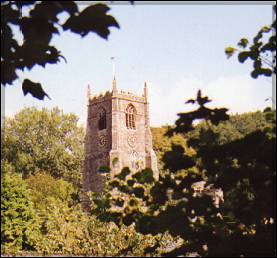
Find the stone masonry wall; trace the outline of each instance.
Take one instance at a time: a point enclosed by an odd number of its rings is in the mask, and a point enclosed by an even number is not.
[[[103,176],[99,173],[99,169],[104,166],[111,168],[111,176],[120,172],[123,167],[128,167],[133,171],[137,171],[146,167],[151,167],[154,172],[155,178],[158,178],[157,162],[155,153],[152,148],[152,139],[149,122],[149,105],[147,102],[146,93],[142,97],[133,95],[133,94],[115,90],[112,93],[108,92],[104,95],[96,97],[89,98],[88,110],[87,127],[85,142],[85,157],[83,179],[83,188],[84,192],[91,191],[100,192],[103,188]],[[135,119],[136,129],[127,129],[126,124],[126,110],[129,104],[133,105],[135,109]],[[107,128],[102,130],[98,130],[98,115],[101,108],[106,109],[106,118]]]

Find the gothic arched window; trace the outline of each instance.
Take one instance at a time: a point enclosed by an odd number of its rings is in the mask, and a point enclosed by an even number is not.
[[[129,129],[136,129],[135,118],[136,111],[134,106],[131,104],[130,103],[127,107],[126,112],[126,127]]]
[[[101,107],[98,113],[98,129],[101,130],[106,129],[106,113],[105,109]]]

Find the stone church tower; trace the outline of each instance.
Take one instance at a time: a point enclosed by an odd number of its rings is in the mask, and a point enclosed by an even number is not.
[[[110,168],[111,177],[120,172],[123,167],[129,167],[131,171],[135,172],[144,168],[152,168],[155,179],[158,179],[157,159],[152,147],[152,138],[149,121],[149,106],[147,88],[146,82],[144,86],[144,92],[142,96],[137,96],[129,92],[124,92],[117,89],[116,81],[114,76],[112,84],[112,91],[96,96],[91,95],[90,89],[88,89],[88,108],[87,125],[85,143],[85,157],[83,177],[83,192],[89,191],[100,192],[103,188],[103,177],[100,173]]]

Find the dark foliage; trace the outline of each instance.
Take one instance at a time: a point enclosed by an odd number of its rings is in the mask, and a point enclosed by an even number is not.
[[[37,99],[43,100],[45,96],[49,98],[50,100],[50,97],[46,94],[42,88],[40,83],[35,83],[29,80],[30,79],[26,79],[23,81],[22,88],[24,95],[28,94],[29,93],[34,97],[39,98]]]
[[[179,119],[176,120],[175,124],[175,128],[169,129],[167,133],[168,136],[172,136],[174,132],[175,133],[185,133],[194,129],[193,124],[193,120],[204,119],[210,121],[214,124],[218,124],[220,121],[224,121],[229,119],[229,115],[225,113],[229,110],[225,108],[220,108],[210,109],[204,105],[212,101],[206,97],[202,97],[201,92],[199,89],[197,95],[196,99],[191,99],[186,102],[186,104],[190,103],[191,104],[198,104],[199,106],[200,107],[196,110],[191,112],[183,113],[178,113]]]
[[[62,59],[66,61],[65,57],[61,55],[61,51],[51,44],[51,40],[54,35],[60,35],[61,31],[69,30],[84,37],[91,32],[95,33],[101,37],[107,39],[110,32],[110,27],[120,28],[115,18],[106,14],[110,9],[107,5],[98,3],[89,6],[80,12],[77,5],[74,1],[43,1],[39,2],[31,1],[5,1],[1,3],[1,84],[6,86],[7,84],[12,85],[14,81],[18,78],[17,71],[26,69],[30,70],[36,65],[44,67],[48,64],[56,64]],[[45,96],[49,97],[42,88],[41,83],[35,83],[28,79],[25,79],[22,86],[24,94],[30,93],[32,96],[42,100]],[[12,26],[19,27],[23,37],[22,45],[13,35]],[[63,12],[67,12],[69,18],[61,25],[58,15]],[[27,15],[23,15],[23,11],[26,6],[31,9]]]
[[[101,198],[97,198],[97,207],[93,211],[101,219],[105,221],[113,221],[119,225],[130,225],[134,222],[137,231],[145,235],[149,234],[156,235],[168,232],[171,236],[183,239],[183,243],[175,246],[170,250],[164,251],[163,256],[185,256],[193,254],[204,256],[218,257],[239,256],[273,256],[275,252],[275,236],[274,229],[276,217],[275,181],[276,175],[276,142],[275,111],[268,109],[261,113],[232,118],[231,122],[227,121],[226,109],[219,113],[210,109],[200,116],[197,111],[182,113],[175,128],[170,129],[172,134],[177,132],[183,134],[188,140],[188,144],[195,152],[189,155],[183,146],[172,143],[171,150],[165,151],[163,159],[165,171],[160,174],[159,181],[149,180],[140,180],[145,172],[143,171],[133,174],[126,168],[114,179],[108,182],[106,191]],[[210,100],[199,92],[197,98],[189,100],[188,103],[197,103],[203,108]],[[152,253],[159,248],[159,241],[152,246],[146,249],[145,253]],[[196,126],[192,126],[193,121],[200,118],[206,120]],[[191,123],[189,127],[184,126],[187,122]],[[210,118],[216,115],[216,119]]]
[[[246,60],[250,59],[253,63],[253,69],[250,75],[255,79],[262,75],[270,77],[272,74],[276,74],[276,17],[273,22],[270,26],[265,26],[260,29],[257,34],[253,39],[250,45],[248,38],[242,38],[238,43],[238,47],[241,49],[238,49],[231,47],[226,48],[225,51],[227,57],[231,57],[238,50],[238,59],[240,63],[244,63]],[[276,5],[273,6],[274,15],[276,16]]]

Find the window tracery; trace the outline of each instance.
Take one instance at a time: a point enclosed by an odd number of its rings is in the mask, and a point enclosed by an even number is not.
[[[126,110],[126,115],[125,113],[126,119],[126,125],[127,129],[136,129],[136,125],[135,116],[136,112],[135,107],[131,104],[129,104]]]

